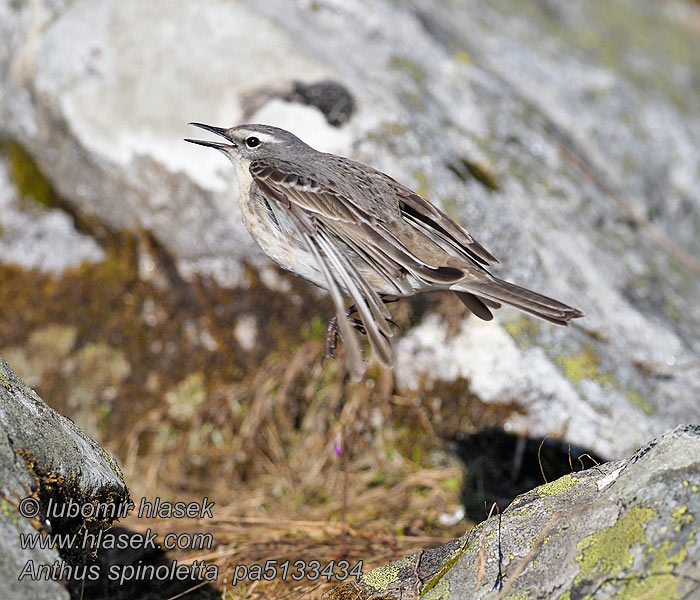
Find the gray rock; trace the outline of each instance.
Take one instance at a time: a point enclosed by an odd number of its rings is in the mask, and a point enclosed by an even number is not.
[[[182,276],[211,275],[227,285],[242,284],[243,263],[267,265],[240,223],[233,171],[223,158],[182,142],[190,119],[222,125],[237,123],[244,111],[244,100],[262,89],[287,89],[295,82],[335,81],[349,91],[357,108],[348,122],[334,128],[316,107],[294,101],[295,94],[272,95],[249,118],[289,128],[320,149],[347,154],[379,167],[443,206],[503,262],[493,272],[581,307],[588,316],[566,331],[503,309],[491,324],[465,319],[454,336],[442,316],[430,314],[397,345],[397,382],[401,390],[428,390],[444,381],[489,403],[513,407],[504,427],[533,436],[554,433],[611,458],[626,456],[642,443],[679,423],[698,421],[700,384],[700,215],[700,109],[700,40],[686,25],[698,11],[691,3],[639,1],[569,3],[563,0],[436,3],[426,0],[329,3],[233,2],[218,0],[188,3],[99,0],[17,2],[0,0],[0,106],[0,132],[25,146],[71,205],[113,228],[146,228],[173,256]]]
[[[329,598],[441,599],[547,598],[567,600],[571,598],[695,598],[700,588],[700,540],[698,524],[700,513],[700,426],[684,425],[643,447],[627,460],[609,463],[560,478],[518,497],[500,516],[494,515],[458,539],[436,549],[422,552],[368,572],[357,585],[348,584],[331,591]]]
[[[104,259],[104,250],[90,237],[77,231],[69,215],[60,209],[37,206],[21,201],[15,188],[11,183],[7,162],[0,157],[0,262],[53,273],[59,273],[68,268],[77,266],[87,261],[98,262]]]
[[[4,359],[0,356],[0,507],[0,597],[16,600],[27,598],[63,599],[70,597],[57,577],[36,576],[42,568],[64,565],[55,548],[22,548],[19,536],[41,539],[43,533],[74,533],[95,532],[112,522],[113,518],[57,518],[47,515],[49,502],[57,506],[60,513],[69,501],[80,507],[88,504],[96,506],[124,505],[130,500],[120,469],[115,460],[71,421],[53,410],[17,377]],[[62,556],[70,558],[85,551],[75,547]],[[36,506],[39,511],[35,518],[28,518]]]

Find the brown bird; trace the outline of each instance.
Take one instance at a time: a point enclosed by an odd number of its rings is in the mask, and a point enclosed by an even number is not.
[[[249,232],[263,250],[278,265],[329,291],[337,311],[329,326],[326,354],[332,354],[338,329],[346,345],[346,355],[350,371],[358,378],[366,368],[354,328],[366,333],[374,353],[386,367],[392,367],[391,316],[384,303],[423,292],[450,289],[479,319],[492,320],[492,310],[504,303],[560,326],[585,313],[561,302],[492,276],[485,267],[497,260],[460,225],[421,196],[384,173],[350,159],[315,150],[286,130],[266,125],[246,124],[227,129],[196,123],[190,124],[224,137],[228,143],[188,139],[192,143],[215,148],[228,157],[237,168],[242,216]],[[349,296],[354,304],[345,310],[343,295]]]

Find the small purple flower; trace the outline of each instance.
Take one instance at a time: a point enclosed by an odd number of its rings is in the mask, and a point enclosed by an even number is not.
[[[342,448],[343,444],[342,434],[340,432],[335,435],[334,441],[333,448],[335,454],[340,457],[341,456],[343,452]]]

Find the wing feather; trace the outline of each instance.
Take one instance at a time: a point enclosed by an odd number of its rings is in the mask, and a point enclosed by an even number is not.
[[[294,173],[293,165],[285,161],[272,161],[261,159],[251,162],[249,170],[254,179],[258,182],[265,182],[269,187],[273,187],[282,192],[302,208],[328,219],[349,221],[364,220],[371,220],[370,216],[350,198],[308,177],[302,177]]]
[[[263,193],[276,204],[275,210],[284,210],[290,215],[290,219],[304,243],[315,259],[325,278],[335,306],[341,335],[347,347],[352,372],[358,378],[365,370],[357,337],[346,316],[340,288],[347,290],[360,316],[374,353],[385,366],[392,367],[392,353],[390,341],[392,334],[389,324],[390,314],[379,296],[356,267],[339,249],[338,232],[334,232],[334,224],[356,219],[351,211],[333,207],[331,203],[332,195],[325,192],[309,192],[312,186],[296,177],[282,176],[270,168],[257,171],[265,176],[260,179],[254,178]],[[296,187],[297,183],[304,183],[304,187]]]
[[[374,352],[383,364],[391,366],[390,315],[378,294],[363,273],[371,273],[374,283],[381,281],[387,284],[382,289],[394,291],[399,297],[413,291],[405,276],[407,272],[427,287],[448,287],[465,279],[469,268],[479,268],[496,259],[448,216],[424,199],[386,175],[367,167],[358,174],[350,169],[353,161],[332,157],[343,162],[338,169],[339,174],[350,172],[361,180],[357,183],[367,194],[366,206],[360,206],[348,191],[348,184],[323,177],[313,178],[299,174],[294,164],[283,160],[259,159],[251,163],[250,172],[263,194],[276,205],[272,212],[282,211],[291,215],[301,237],[322,271],[335,305],[341,334],[348,347],[353,372],[357,373],[362,363],[358,342],[344,312],[341,289],[348,293],[356,306]],[[437,247],[448,256],[465,259],[465,267],[428,264],[411,250],[401,238],[415,236],[416,232],[431,245],[413,250],[427,257],[426,248]],[[491,312],[478,299],[474,305],[485,316]],[[347,249],[351,250],[356,257],[350,258]],[[485,302],[496,304],[489,298]]]
[[[341,336],[345,344],[347,362],[351,373],[355,379],[359,380],[366,370],[358,338],[346,316],[343,298],[336,279],[323,258],[316,242],[311,234],[309,225],[300,220],[296,211],[290,209],[291,221],[295,226],[300,236],[307,248],[315,258],[318,265],[322,271],[328,285],[328,290],[336,308],[337,320]]]
[[[371,236],[375,244],[394,261],[427,283],[453,283],[464,277],[464,272],[456,268],[427,265],[408,250],[405,245],[384,227],[386,221],[399,220],[413,228],[433,244],[449,255],[467,259],[468,263],[481,269],[490,262],[499,262],[465,230],[446,214],[417,194],[385,174],[365,166],[360,172],[352,171],[367,194],[367,206],[360,206],[350,194],[340,191],[344,186],[332,181],[323,182],[312,178],[298,175],[292,163],[280,160],[259,159],[251,163],[250,171],[256,181],[265,183],[283,193],[293,202],[325,219],[366,226],[375,233]],[[356,164],[346,159],[331,157],[340,162],[338,167]],[[381,214],[377,207],[383,205],[386,214]]]
[[[493,262],[500,262],[480,244],[460,225],[446,214],[419,195],[395,182],[402,188],[400,208],[404,218],[411,216],[413,222],[419,221],[423,224],[423,229],[442,239],[446,239],[454,249],[466,255],[478,264],[487,265]]]
[[[324,235],[320,234],[316,238],[327,259],[332,263],[336,272],[343,281],[360,315],[374,353],[385,366],[391,367],[393,362],[390,341],[391,335],[384,311],[378,307],[383,304],[376,294],[369,287],[364,279],[337,250],[332,242]]]

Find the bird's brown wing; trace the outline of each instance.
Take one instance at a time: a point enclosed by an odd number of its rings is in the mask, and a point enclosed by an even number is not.
[[[333,180],[320,182],[348,196],[353,196],[358,189],[363,195],[362,207],[365,212],[380,222],[399,224],[406,223],[435,245],[452,255],[470,263],[485,265],[498,261],[458,223],[437,207],[410,189],[383,172],[346,158],[323,153],[324,164],[330,165],[329,172],[333,172]]]
[[[342,195],[326,183],[313,178],[300,175],[292,163],[282,160],[259,159],[252,162],[249,168],[251,174],[256,182],[263,182],[270,187],[285,195],[289,204],[295,204],[305,210],[330,220],[352,221],[367,220],[373,218],[351,197]]]
[[[376,210],[376,195],[383,192],[381,182],[368,180],[359,182],[363,187],[362,191],[368,201],[360,203],[350,190],[342,190],[347,186],[299,175],[291,162],[279,160],[260,159],[252,162],[249,171],[262,191],[288,210],[294,207],[304,211],[317,222],[321,223],[340,240],[354,250],[360,250],[361,257],[366,254],[374,265],[381,265],[397,272],[408,272],[428,286],[432,284],[442,285],[454,283],[461,280],[466,273],[458,266],[432,265],[427,259],[417,255],[401,234],[401,229],[406,226],[400,215],[393,215],[389,205],[385,214]],[[391,178],[367,167],[367,173],[376,173],[397,185]],[[432,240],[423,234],[421,242],[425,243]],[[461,253],[469,256],[470,250],[462,248]],[[386,195],[393,198],[387,188]],[[433,243],[437,252],[441,249]],[[476,264],[473,258],[468,264]],[[354,173],[361,180],[365,178]],[[417,200],[409,200],[415,204]],[[443,214],[444,219],[450,218]],[[431,206],[421,198],[426,205]]]
[[[419,227],[402,218],[402,205],[390,189],[381,188],[400,184],[375,170],[353,171],[353,176],[367,179],[357,182],[365,197],[359,203],[346,184],[301,175],[292,163],[281,160],[259,159],[251,163],[249,169],[254,181],[276,209],[284,212],[322,271],[335,305],[341,334],[346,342],[351,367],[357,376],[363,368],[361,354],[354,333],[345,316],[341,291],[346,289],[357,309],[374,352],[383,364],[392,366],[390,316],[379,294],[364,274],[370,273],[373,283],[381,282],[381,293],[399,296],[409,295],[414,291],[405,276],[409,273],[427,289],[431,287],[445,288],[463,279],[467,273],[460,266],[430,265],[424,245],[432,246],[440,254],[440,247],[431,237],[439,237],[442,245],[458,244],[460,250],[444,251],[445,258],[459,254],[466,266],[480,270],[478,253],[491,257],[450,219],[406,188],[406,206],[413,207],[412,217]],[[377,210],[378,194],[385,194],[389,199],[385,211]],[[406,229],[411,229],[416,243],[412,245],[401,232]],[[391,201],[398,210],[392,211]]]
[[[400,199],[400,208],[403,219],[435,244],[454,256],[468,258],[476,264],[484,265],[500,262],[478,242],[460,225],[442,211],[414,192],[395,182],[398,187],[397,194]]]
[[[330,294],[335,306],[340,332],[346,346],[346,354],[350,370],[357,379],[365,370],[358,339],[346,316],[341,290],[347,290],[360,316],[374,353],[383,364],[389,367],[393,365],[391,343],[390,314],[379,295],[370,285],[350,257],[351,253],[344,249],[353,245],[344,242],[336,225],[361,222],[363,217],[351,202],[345,202],[325,187],[294,174],[291,169],[283,169],[269,162],[257,161],[251,164],[250,171],[256,184],[277,210],[284,211],[285,215],[308,250],[315,258],[319,268],[324,275]],[[378,273],[391,278],[386,262],[378,267]]]

